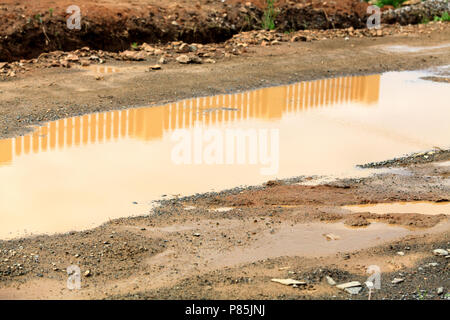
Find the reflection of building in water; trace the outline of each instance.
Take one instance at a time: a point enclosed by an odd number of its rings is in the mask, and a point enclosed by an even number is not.
[[[287,86],[261,89],[243,93],[191,99],[162,106],[99,113],[55,121],[41,127],[33,133],[25,136],[7,140],[0,140],[0,165],[10,163],[14,156],[52,149],[83,145],[127,137],[135,138],[148,141],[161,138],[165,132],[181,128],[191,128],[197,121],[206,125],[231,122],[247,119],[280,119],[283,114],[302,112],[319,107],[350,102],[355,103],[372,104],[378,101],[379,95],[380,75],[349,77],[303,82]]]

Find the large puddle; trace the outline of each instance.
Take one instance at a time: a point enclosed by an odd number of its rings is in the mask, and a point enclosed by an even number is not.
[[[39,233],[64,232],[92,227],[114,218],[148,213],[154,200],[164,195],[191,194],[245,185],[258,184],[274,178],[284,178],[301,175],[329,175],[334,176],[357,175],[363,172],[354,165],[387,159],[436,147],[448,148],[450,139],[450,110],[448,106],[450,95],[448,84],[421,80],[422,72],[404,72],[379,75],[336,78],[307,82],[234,94],[192,99],[157,107],[148,107],[94,114],[51,122],[28,135],[0,141],[0,239]],[[229,133],[248,139],[230,143]]]

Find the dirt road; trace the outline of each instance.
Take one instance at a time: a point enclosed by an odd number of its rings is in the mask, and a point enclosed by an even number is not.
[[[450,24],[432,24],[392,30],[392,35],[380,37],[361,37],[356,34],[347,38],[342,37],[316,41],[282,42],[273,46],[249,45],[248,51],[236,56],[214,58],[220,63],[208,64],[181,64],[172,59],[159,70],[149,72],[149,67],[158,62],[159,56],[151,56],[145,61],[138,62],[110,59],[104,64],[91,65],[92,69],[70,68],[31,68],[26,72],[0,82],[0,137],[6,137],[25,132],[29,126],[43,122],[92,112],[126,108],[133,106],[155,105],[192,97],[205,96],[301,81],[335,76],[377,73],[387,71],[420,69],[450,63]],[[402,45],[430,48],[412,52],[390,49],[389,47]],[[115,72],[105,73],[109,65]]]

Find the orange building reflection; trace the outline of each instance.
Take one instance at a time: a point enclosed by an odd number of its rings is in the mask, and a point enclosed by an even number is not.
[[[41,127],[33,133],[25,136],[11,139],[0,140],[0,166],[10,164],[15,157],[32,152],[36,153],[56,148],[61,149],[129,137],[147,141],[160,139],[164,133],[178,129],[191,127],[198,121],[206,125],[231,122],[248,119],[262,119],[272,120],[280,119],[284,114],[304,112],[310,109],[325,107],[345,103],[358,103],[370,105],[378,102],[380,86],[380,75],[345,77],[296,83],[292,85],[261,89],[242,93],[190,99],[162,106],[108,112],[88,115],[55,121]]]

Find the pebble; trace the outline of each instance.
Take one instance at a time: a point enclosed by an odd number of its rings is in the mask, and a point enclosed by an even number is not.
[[[276,282],[285,285],[306,285],[306,282],[302,281],[295,280],[293,279],[271,279],[272,282]]]
[[[161,70],[162,69],[161,65],[157,65],[159,64],[150,66],[150,69],[153,70]]]
[[[445,256],[449,255],[448,251],[443,249],[435,249],[434,251],[433,249],[433,254],[439,256]]]
[[[361,283],[357,281],[353,281],[351,282],[345,283],[335,286],[339,289],[346,290],[344,289],[355,287],[360,287],[361,285]]]
[[[404,282],[404,279],[402,278],[394,278],[391,282],[392,284],[396,284]]]
[[[326,276],[327,283],[332,286],[335,286],[336,284],[336,283],[332,277],[328,276]]]
[[[344,290],[348,293],[349,293],[353,295],[357,295],[361,291],[362,287],[352,287],[350,288],[345,288]]]

